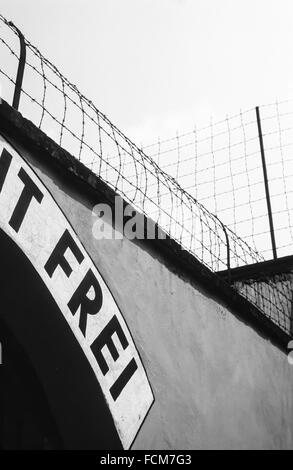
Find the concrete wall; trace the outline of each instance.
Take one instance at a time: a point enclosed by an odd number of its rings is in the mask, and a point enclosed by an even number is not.
[[[280,325],[289,332],[292,328],[293,296],[293,272],[289,273],[277,274],[269,276],[263,280],[246,278],[248,279],[234,282],[234,286],[239,293],[243,292],[248,299],[270,318],[276,323]]]
[[[205,449],[209,448],[232,449],[270,449],[293,448],[292,424],[293,420],[293,367],[288,364],[286,354],[242,321],[220,301],[209,294],[182,273],[176,272],[175,266],[168,265],[143,243],[126,240],[96,240],[92,235],[92,208],[99,201],[85,189],[81,190],[68,179],[43,162],[22,151],[22,155],[29,161],[63,210],[109,286],[124,316],[141,356],[155,395],[155,401],[133,445],[133,449]]]

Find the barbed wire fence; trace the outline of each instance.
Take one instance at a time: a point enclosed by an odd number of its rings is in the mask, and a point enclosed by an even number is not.
[[[184,134],[177,134],[170,138],[145,146],[144,150],[156,161],[160,161],[160,167],[176,178],[180,185],[219,218],[239,236],[267,259],[272,259],[271,230],[268,214],[267,199],[261,154],[256,108],[238,113],[215,123],[211,121],[208,126],[194,129]],[[263,144],[276,249],[279,257],[292,254],[293,240],[293,100],[287,100],[257,107],[260,118]]]
[[[164,169],[153,158],[133,143],[87,98],[33,45],[21,35],[20,31],[10,22],[0,15],[0,37],[1,59],[0,69],[2,98],[11,103],[15,91],[17,71],[21,58],[19,52],[19,37],[23,40],[26,52],[24,77],[21,86],[21,113],[96,174],[137,210],[157,223],[160,228],[210,269],[215,272],[249,264],[257,263],[265,259],[258,252],[242,239],[215,214],[208,210],[198,199],[196,195],[182,188],[179,183],[182,178],[183,164],[179,159],[176,163],[176,176],[172,175],[166,164]],[[258,292],[254,297],[247,291],[234,286],[241,294],[259,307],[259,302],[253,301],[258,295],[271,306],[260,310],[288,333],[291,313],[286,309],[281,309],[277,316],[274,311],[281,303],[276,303],[274,284],[267,279],[270,294]],[[213,141],[212,165],[213,183],[216,188],[215,177],[215,135]],[[288,305],[291,293],[279,286],[283,296]],[[177,150],[182,148],[181,143],[182,136],[177,136]],[[198,167],[193,175],[196,185],[200,169]],[[200,143],[196,136],[193,145]]]

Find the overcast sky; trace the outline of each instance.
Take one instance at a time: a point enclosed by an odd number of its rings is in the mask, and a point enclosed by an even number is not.
[[[1,13],[16,24],[30,41],[34,44],[119,127],[139,144],[146,144],[156,140],[157,136],[165,137],[191,129],[195,123],[199,125],[208,123],[211,115],[215,119],[261,104],[292,96],[293,74],[292,46],[293,42],[293,0],[25,0],[1,0]]]

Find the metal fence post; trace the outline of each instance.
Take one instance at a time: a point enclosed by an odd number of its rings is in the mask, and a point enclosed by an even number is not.
[[[17,33],[19,37],[20,41],[20,55],[19,59],[17,75],[15,85],[14,95],[13,100],[12,107],[18,110],[20,99],[23,78],[26,59],[26,45],[24,37],[20,30],[11,22],[9,22],[9,25],[13,27]]]
[[[273,254],[273,258],[277,260],[277,253],[275,239],[273,220],[270,197],[266,165],[265,155],[263,142],[263,138],[260,118],[259,107],[256,107],[256,114],[259,138],[260,148],[262,163],[264,182],[266,197],[267,206],[269,222],[271,239],[272,248]]]
[[[226,261],[228,277],[228,282],[231,286],[231,268],[230,249],[230,243],[228,233],[226,227],[222,221],[217,217],[219,216],[214,215],[214,216],[220,224],[221,225],[225,236],[226,242],[226,250],[227,256]]]

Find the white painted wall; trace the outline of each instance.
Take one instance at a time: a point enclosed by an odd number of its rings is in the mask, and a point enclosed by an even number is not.
[[[155,402],[133,445],[133,449],[205,449],[209,448],[232,449],[270,449],[293,448],[292,424],[293,420],[293,367],[289,365],[286,355],[241,320],[218,300],[187,279],[184,275],[169,268],[148,249],[128,240],[95,240],[92,235],[92,207],[99,201],[80,193],[56,173],[39,160],[35,162],[32,157],[28,156],[40,176],[66,214],[111,290],[124,316],[140,353],[155,395]]]

